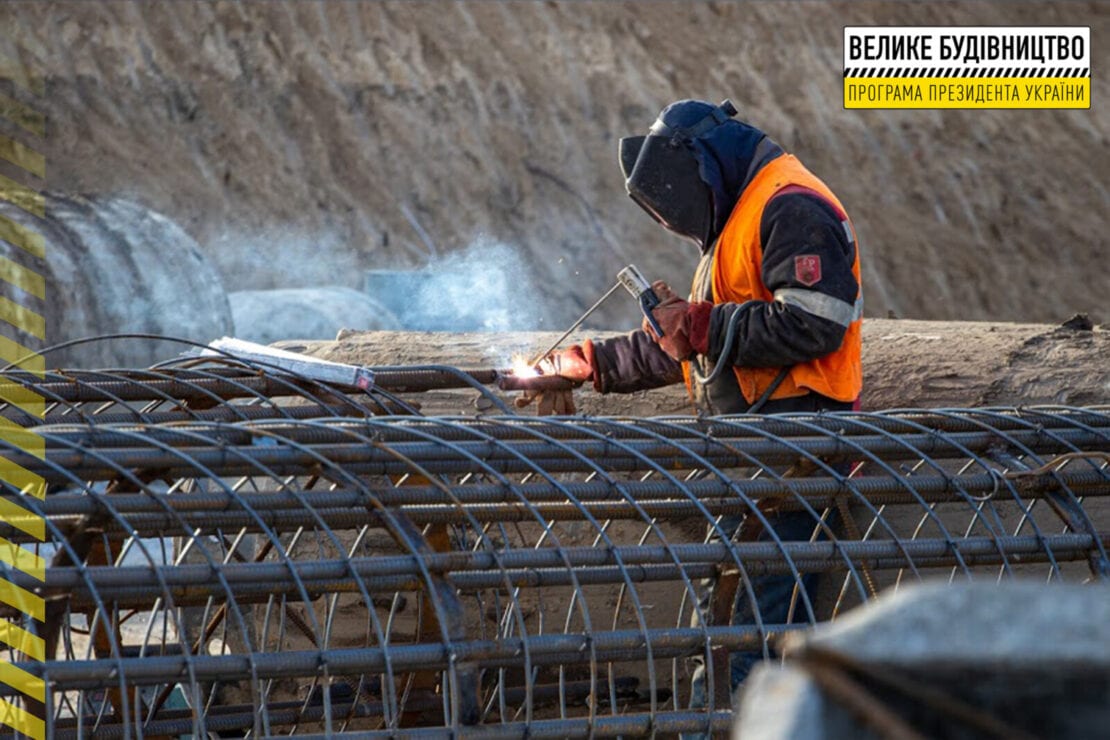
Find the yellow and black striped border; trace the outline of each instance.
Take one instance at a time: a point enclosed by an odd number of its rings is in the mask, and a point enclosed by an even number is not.
[[[41,74],[8,51],[19,47],[6,38],[0,53],[0,81],[6,89],[0,90],[0,157],[13,177],[0,175],[0,198],[38,218],[45,218],[45,198],[39,190],[20,181],[28,177],[45,184],[46,162],[42,151],[46,133],[46,118],[39,110],[46,87]],[[45,661],[45,643],[36,624],[45,621],[45,599],[6,580],[3,575],[15,569],[44,582],[46,561],[38,554],[0,536],[0,602],[19,611],[24,618],[15,620],[0,619],[0,643],[8,649],[8,654],[23,655],[25,660]],[[15,247],[14,260],[0,255],[0,280],[17,289],[12,295],[26,295],[41,302],[46,300],[46,286],[42,272],[24,263],[39,264],[46,258],[44,235],[0,214],[0,239]],[[46,712],[46,682],[6,660],[0,660],[0,680],[23,695],[22,706],[0,698],[0,722],[20,735],[38,740],[46,737],[45,717],[36,716],[29,707],[42,707]],[[46,323],[42,314],[10,298],[0,295],[0,320],[18,334],[45,341]],[[46,367],[42,355],[0,332],[0,363],[42,377]],[[46,496],[44,479],[0,455],[0,476],[6,488],[41,500]],[[42,517],[8,499],[0,499],[0,521],[40,541],[45,541],[45,523]],[[45,414],[45,400],[22,384],[0,373],[0,400],[40,418]],[[43,438],[0,416],[0,438],[8,447],[43,458],[46,448]]]
[[[860,67],[844,69],[843,78],[977,78],[981,77],[1030,79],[1041,78],[1082,78],[1090,76],[1090,69],[1086,67],[1077,67],[1053,69],[1031,67],[1027,68],[1019,67],[946,68],[942,67],[897,67],[875,68]]]
[[[947,69],[890,67],[878,68],[845,69],[843,80],[843,102],[846,109],[1087,109],[1091,106],[1090,68],[1033,69],[1013,68],[955,68]]]

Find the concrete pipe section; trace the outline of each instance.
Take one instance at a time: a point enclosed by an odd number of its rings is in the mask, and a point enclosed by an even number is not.
[[[0,256],[28,266],[44,276],[47,289],[43,296],[18,295],[16,300],[46,318],[42,336],[21,338],[22,343],[33,348],[43,347],[42,339],[52,346],[92,335],[111,333],[165,335],[203,342],[232,332],[231,311],[218,273],[202,254],[196,241],[171,220],[123,197],[46,194],[45,218],[39,219],[13,204],[0,201],[0,215],[42,234],[49,253],[43,259],[0,239]],[[85,343],[45,352],[46,367],[144,367],[164,357],[171,346],[148,338]]]

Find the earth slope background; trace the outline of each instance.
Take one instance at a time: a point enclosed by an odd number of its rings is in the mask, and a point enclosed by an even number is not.
[[[474,256],[462,299],[502,301],[514,328],[558,329],[593,301],[623,265],[633,261],[649,276],[686,286],[696,258],[693,248],[663,232],[626,197],[615,159],[619,136],[643,132],[663,105],[679,97],[732,98],[745,119],[764,129],[827,181],[852,213],[865,252],[864,286],[869,316],[1058,322],[1081,310],[1106,321],[1105,296],[1110,293],[1110,251],[1107,234],[1110,102],[1110,5],[1097,3],[599,3],[254,3],[8,2],[0,10],[9,50],[45,73],[48,178],[41,184],[55,191],[130,197],[169,217],[195,238],[229,290],[362,285],[363,270],[417,267],[452,254]],[[1092,39],[1092,109],[1077,111],[844,111],[841,94],[842,33],[844,25],[1089,25]],[[592,324],[616,328],[637,323],[632,301],[611,300]],[[484,291],[482,272],[509,272],[509,294]],[[505,246],[517,257],[509,265],[497,257]]]

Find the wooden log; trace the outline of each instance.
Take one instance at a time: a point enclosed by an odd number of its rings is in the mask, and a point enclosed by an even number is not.
[[[1110,403],[1110,331],[1076,319],[1061,326],[1026,324],[868,319],[864,324],[864,408],[873,410],[900,407],[964,407],[1047,404],[1093,405]],[[558,336],[553,332],[475,333],[398,332],[342,330],[335,341],[284,341],[277,345],[335,361],[374,365],[446,364],[464,368],[506,367],[515,353],[526,355],[542,349]],[[693,410],[682,385],[627,395],[598,396],[588,385],[575,393],[580,413],[612,415],[642,415],[688,413]],[[425,413],[474,413],[474,391],[421,394]],[[567,344],[589,337],[609,337],[618,333],[593,331],[570,337]]]

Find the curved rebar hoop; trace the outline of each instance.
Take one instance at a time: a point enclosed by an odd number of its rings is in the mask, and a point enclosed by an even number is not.
[[[381,368],[379,382],[367,389],[333,387],[256,359],[244,359],[187,339],[138,333],[119,333],[76,339],[48,347],[36,354],[48,356],[54,350],[85,344],[128,340],[161,341],[189,348],[190,353],[158,364],[148,369],[57,370],[42,374],[17,368],[27,357],[11,362],[2,371],[6,382],[38,395],[46,404],[46,421],[82,419],[96,416],[98,421],[133,421],[141,423],[162,423],[185,420],[227,421],[266,418],[310,418],[339,415],[419,414],[419,407],[395,394],[394,388],[417,391],[435,388],[471,388],[479,390],[493,406],[508,414],[512,411],[484,385],[497,380],[494,371],[479,372],[480,380],[465,371],[443,366]],[[33,415],[16,403],[2,402],[0,413],[24,426],[36,423]]]
[[[23,706],[46,717],[52,737],[341,735],[368,737],[603,737],[726,731],[736,657],[775,658],[775,636],[835,617],[883,589],[934,576],[991,579],[1033,576],[1107,584],[1106,539],[1110,534],[1110,410],[1104,408],[960,409],[655,419],[381,415],[403,409],[414,378],[432,385],[465,381],[391,367],[400,395],[370,396],[220,359],[194,358],[148,370],[11,374],[20,386],[48,400],[43,420],[8,405],[0,413],[43,438],[41,457],[0,439],[0,455],[46,481],[45,500],[0,485],[1,537],[47,560],[45,584],[3,560],[2,577],[46,600],[43,623],[22,619],[11,606],[0,611],[49,646],[43,663],[8,646],[2,659],[49,682],[46,702]],[[691,702],[691,672],[704,669],[704,697]],[[0,686],[0,695],[19,703],[14,689]]]

